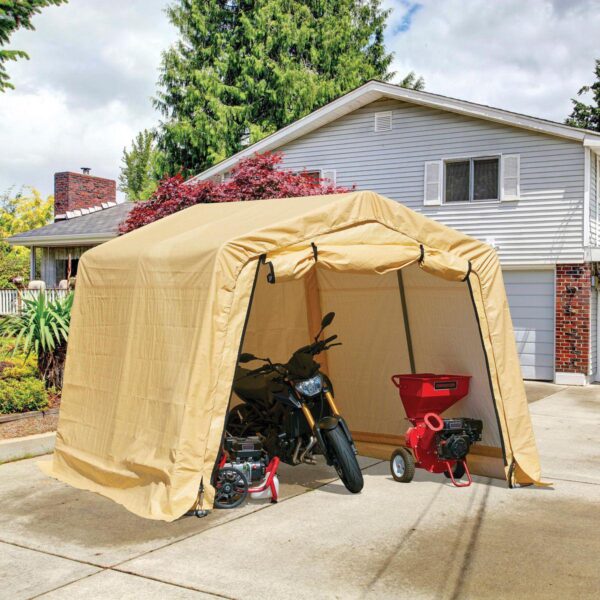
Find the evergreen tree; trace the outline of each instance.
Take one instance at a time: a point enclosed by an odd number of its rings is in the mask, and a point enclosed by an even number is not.
[[[159,82],[161,89],[154,103],[164,117],[159,132],[159,146],[165,155],[167,168],[171,173],[196,174],[233,153],[292,122],[371,79],[389,80],[393,74],[388,71],[393,56],[385,51],[383,37],[388,10],[382,10],[380,0],[178,0],[167,9],[168,16],[180,33],[180,40],[164,54]],[[413,79],[411,83],[422,85],[422,81]]]
[[[573,110],[569,118],[566,119],[565,124],[573,126],[588,129],[600,132],[600,59],[595,61],[595,71],[596,81],[590,86],[584,86],[578,91],[578,97],[588,92],[592,92],[593,103],[588,105],[576,99],[572,99],[573,106]]]
[[[20,28],[34,29],[31,20],[34,15],[40,13],[42,8],[52,5],[60,5],[68,0],[0,0],[0,47],[5,45],[9,42],[11,34]],[[19,50],[0,50],[0,92],[14,87],[9,81],[9,77],[6,71],[5,63],[11,60],[16,60],[20,58],[29,58],[26,52]]]
[[[119,176],[119,189],[127,194],[128,201],[148,200],[157,187],[160,176],[159,169],[160,156],[155,144],[155,136],[153,132],[148,130],[142,130],[132,142],[130,151],[126,148],[123,149],[121,172]]]

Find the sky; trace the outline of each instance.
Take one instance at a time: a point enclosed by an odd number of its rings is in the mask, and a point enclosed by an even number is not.
[[[0,192],[26,185],[37,187],[44,195],[53,193],[53,173],[90,166],[93,174],[117,179],[123,150],[141,129],[157,126],[160,117],[150,102],[156,88],[162,51],[176,40],[176,33],[163,13],[166,0],[70,0],[69,4],[45,9],[33,22],[37,31],[18,31],[8,47],[26,50],[31,60],[8,64],[14,90],[0,93]],[[424,78],[428,91],[562,122],[571,110],[571,99],[583,85],[593,82],[594,59],[600,58],[600,0],[384,0],[383,4],[392,10],[386,34],[386,47],[395,54],[392,68],[397,82],[411,69]]]

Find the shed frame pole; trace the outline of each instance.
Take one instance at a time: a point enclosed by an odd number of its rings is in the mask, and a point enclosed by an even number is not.
[[[416,374],[412,339],[408,315],[405,289],[402,271],[400,268],[397,273],[400,295],[406,339],[407,349],[408,350],[411,374]]]

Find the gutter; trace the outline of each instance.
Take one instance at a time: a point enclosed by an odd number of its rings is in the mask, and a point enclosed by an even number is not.
[[[35,247],[40,246],[48,247],[55,246],[78,246],[82,244],[90,244],[94,245],[106,242],[117,237],[116,233],[99,233],[94,235],[84,234],[70,234],[39,236],[24,236],[20,237],[17,235],[4,240],[13,246]]]
[[[584,147],[589,148],[596,154],[600,154],[600,133],[597,138],[595,137],[591,137],[587,135],[584,138],[583,143]]]

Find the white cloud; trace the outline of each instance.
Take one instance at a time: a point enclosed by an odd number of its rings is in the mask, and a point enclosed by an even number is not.
[[[400,76],[413,69],[425,78],[427,91],[481,103],[562,122],[571,110],[570,100],[581,86],[593,80],[594,59],[600,58],[600,2],[596,0],[441,0],[423,0],[419,2],[404,0],[387,0],[386,5],[393,9],[388,28],[390,34],[399,28],[411,6],[420,5],[413,13],[409,30],[388,38],[388,48],[396,53],[394,68]]]
[[[0,192],[10,186],[35,185],[45,194],[52,193],[54,172],[91,166],[94,174],[117,178],[122,150],[140,129],[157,125],[159,117],[149,101],[156,89],[161,53],[177,36],[163,12],[167,0],[73,0],[65,6],[47,8],[33,20],[37,31],[19,31],[10,46],[28,51],[32,60],[8,64],[16,89],[0,95]],[[600,0],[386,0],[386,6],[393,8],[387,34],[387,46],[396,53],[394,66],[399,78],[412,69],[424,77],[429,91],[561,121],[570,113],[570,99],[583,84],[591,82],[595,57],[599,59]]]
[[[0,192],[11,186],[33,185],[46,194],[53,193],[53,172],[91,166],[93,174],[114,178],[118,176],[122,151],[140,129],[157,125],[158,117],[149,100],[155,92],[161,53],[176,37],[163,11],[165,0],[87,0],[83,2],[72,1],[67,5],[45,9],[34,21],[36,31],[19,31],[11,42],[11,47],[25,49],[31,60],[8,64],[11,78],[17,89],[0,95]]]

